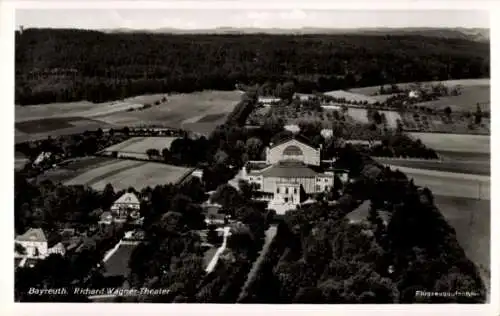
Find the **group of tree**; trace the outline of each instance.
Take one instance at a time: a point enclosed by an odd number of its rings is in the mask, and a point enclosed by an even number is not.
[[[434,204],[431,190],[416,187],[403,173],[385,168],[353,150],[346,150],[340,157],[340,163],[351,167],[355,182],[347,186],[346,193],[335,206],[320,203],[286,213],[255,280],[250,287],[241,302],[248,303],[344,303],[484,303],[486,296],[486,289],[476,267],[466,256],[456,239],[455,231],[449,225]],[[359,223],[351,223],[345,216],[357,208],[360,200],[369,200],[371,205],[367,218]],[[417,291],[438,292],[472,291],[478,294],[471,296],[434,297],[417,296]],[[379,216],[381,210],[390,214],[389,223],[384,223]]]
[[[326,91],[361,86],[373,86],[385,82],[389,83],[470,78],[489,77],[489,44],[457,39],[447,39],[409,35],[374,36],[366,35],[183,35],[140,33],[116,33],[108,34],[97,31],[78,30],[29,29],[15,35],[16,90],[15,97],[17,104],[34,104],[80,100],[100,101],[121,99],[130,96],[149,93],[188,92],[206,89],[233,90],[237,83],[253,84],[276,83],[293,81],[296,91],[306,93],[314,91]],[[52,72],[56,69],[72,69],[72,72]]]

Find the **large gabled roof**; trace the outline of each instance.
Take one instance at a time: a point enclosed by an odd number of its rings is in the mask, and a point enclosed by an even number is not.
[[[294,178],[315,178],[318,173],[303,163],[301,162],[282,161],[268,168],[267,168],[260,172],[264,177]]]
[[[293,140],[295,140],[297,141],[313,148],[315,148],[315,147],[311,140],[303,135],[302,135],[299,134],[288,137],[287,137],[271,145],[270,148],[274,148],[275,147]]]
[[[23,234],[18,236],[15,241],[30,241],[43,242],[47,242],[47,239],[45,234],[42,229],[38,228],[30,228],[28,231]]]
[[[124,194],[121,197],[115,201],[115,204],[140,204],[140,202],[136,195],[133,193],[129,192]]]

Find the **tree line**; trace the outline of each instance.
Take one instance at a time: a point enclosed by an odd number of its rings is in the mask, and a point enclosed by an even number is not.
[[[145,93],[190,92],[206,89],[233,90],[238,82],[247,84],[294,81],[298,91],[305,93],[403,82],[489,77],[489,45],[460,39],[447,39],[406,35],[382,36],[352,35],[186,35],[123,33],[107,34],[97,31],[77,30],[29,29],[15,35],[16,90],[15,99],[17,104],[35,104],[74,101],[84,99],[95,102],[120,99]],[[43,77],[32,74],[40,70],[44,73]],[[60,70],[54,74],[51,70],[56,69]]]

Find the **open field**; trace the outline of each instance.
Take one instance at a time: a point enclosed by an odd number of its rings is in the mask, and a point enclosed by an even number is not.
[[[121,100],[99,103],[94,103],[85,101],[62,103],[56,103],[37,105],[21,106],[15,105],[15,121],[18,122],[57,117],[83,117],[88,118],[105,115],[108,115],[119,112],[124,112],[128,110],[142,108],[144,104],[152,104],[167,96],[164,94],[151,94],[149,95],[142,95]]]
[[[420,139],[425,145],[437,151],[462,152],[486,153],[490,153],[490,136],[486,135],[471,135],[457,134],[435,133],[409,133],[412,137]]]
[[[367,115],[367,109],[365,108],[354,107],[348,106],[348,110],[347,114],[351,117],[356,121],[362,123],[369,123]],[[378,112],[386,117],[387,123],[389,128],[397,128],[397,120],[401,120],[401,116],[398,112],[389,110],[378,110]],[[336,110],[341,112],[341,105],[324,105],[321,107],[325,110],[330,111]]]
[[[354,91],[334,90],[336,91],[331,91],[323,93],[324,95],[340,99],[344,98],[347,101],[351,101],[362,102],[366,101],[368,104],[372,104],[377,102],[380,101],[380,98],[376,98],[366,95],[358,93],[352,92]]]
[[[172,143],[178,137],[133,137],[123,142],[112,146],[105,149],[104,152],[111,152],[118,151],[116,152],[136,153],[145,154],[148,149],[157,149],[161,153],[162,149],[166,148],[169,149]]]
[[[395,166],[422,169],[460,173],[483,175],[490,175],[490,164],[489,160],[484,162],[478,161],[456,161],[446,160],[442,161],[430,160],[426,161],[410,160],[399,159],[389,158],[376,158],[377,161],[382,164]]]
[[[477,103],[481,103],[481,109],[486,111],[490,111],[490,98],[491,100],[490,91],[490,86],[480,86],[462,87],[462,93],[458,96],[448,96],[439,98],[439,100],[424,102],[415,104],[421,106],[426,106],[435,108],[440,109],[444,108],[448,106],[454,111],[462,110],[463,111],[475,111]]]
[[[148,186],[153,187],[160,184],[176,183],[181,180],[192,171],[190,168],[179,167],[160,163],[121,159],[117,159],[106,157],[88,157],[75,160],[68,163],[47,171],[38,177],[37,181],[49,180],[62,183],[66,185],[87,185],[97,190],[102,190],[110,182],[116,190],[127,189],[132,186],[138,190]]]
[[[99,116],[98,119],[111,124],[132,126],[139,124],[143,125],[154,124],[161,124],[176,128],[185,128],[184,123],[192,127],[201,120],[200,124],[209,124],[215,126],[224,122],[226,115],[233,110],[234,106],[241,100],[241,94],[236,91],[205,91],[186,94],[173,94],[168,97],[168,101],[162,105],[153,107],[139,112],[122,112],[109,115]],[[197,122],[192,122],[194,117],[199,118]]]
[[[151,104],[162,99],[165,94],[146,95],[129,98],[122,101],[115,101],[96,104],[88,102],[55,103],[51,104],[15,107],[15,143],[31,140],[41,139],[53,136],[81,133],[87,130],[103,129],[124,126],[150,125],[154,124],[178,128],[182,128],[205,134],[209,134],[216,126],[223,123],[227,114],[231,112],[236,104],[241,100],[241,94],[237,91],[203,91],[186,94],[174,94],[167,96],[167,102],[154,105],[150,108],[138,111],[126,111],[130,109],[142,108],[143,104]]]
[[[84,157],[80,158],[74,159],[58,164],[60,165],[56,168],[50,169],[44,172],[42,175],[38,176],[37,181],[40,182],[46,180],[50,180],[57,183],[68,181],[90,170],[108,165],[114,164],[117,160],[112,158],[104,157]]]
[[[455,229],[458,241],[464,250],[468,258],[472,260],[478,267],[483,278],[489,285],[490,265],[490,228],[491,208],[489,200],[481,200],[458,197],[441,196],[435,195],[435,203],[449,224]]]
[[[19,143],[48,138],[49,136],[54,137],[65,135],[76,134],[85,132],[87,130],[96,130],[99,128],[105,129],[106,128],[113,128],[114,126],[97,120],[72,117],[66,118],[60,118],[47,120],[47,119],[20,122],[15,124],[15,144]],[[20,130],[20,128],[24,129],[24,132]]]
[[[158,163],[130,160],[114,160],[114,162],[103,165],[99,165],[95,168],[90,169],[77,175],[63,184],[68,185],[87,185],[97,190],[102,190],[110,182],[116,190],[126,189],[132,187],[138,190],[148,186],[153,187],[157,185],[162,185],[170,183],[176,183],[188,175],[191,169]]]
[[[407,175],[409,179],[413,179],[415,184],[423,187],[427,187],[436,195],[459,197],[486,200],[490,200],[490,177],[483,175],[473,175],[469,174],[448,172],[432,170],[411,168],[393,165],[389,165],[393,170],[398,169]]]
[[[438,150],[437,152],[442,160],[451,161],[468,162],[490,164],[491,158],[491,153],[465,152],[458,152],[454,151]]]
[[[448,87],[454,87],[460,85],[464,91],[467,89],[478,87],[482,87],[481,88],[490,86],[490,78],[484,78],[482,79],[470,79],[456,80],[440,81],[436,81],[422,82],[423,85],[428,84],[433,84],[442,83]],[[374,94],[378,93],[380,89],[380,85],[378,86],[374,86],[358,88],[349,89],[349,92],[357,94],[362,94],[368,96],[374,96]],[[414,83],[400,83],[396,85],[401,89],[407,89],[411,87]]]

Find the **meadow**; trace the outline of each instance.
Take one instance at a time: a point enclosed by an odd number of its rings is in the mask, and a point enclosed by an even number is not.
[[[241,98],[241,93],[237,91],[204,91],[185,94],[172,94],[167,96],[163,94],[145,95],[133,97],[123,100],[101,103],[82,102],[56,103],[39,105],[15,106],[15,143],[63,135],[81,133],[87,130],[94,130],[100,128],[111,128],[125,126],[152,125],[152,124],[177,128],[182,128],[207,135],[218,125],[223,123],[227,114],[231,112]],[[150,108],[142,109],[145,104],[153,104]],[[166,102],[160,102],[163,97],[167,98]]]
[[[133,137],[123,142],[112,146],[111,146],[103,150],[103,152],[113,152],[136,153],[145,154],[148,149],[157,149],[160,153],[165,148],[170,149],[172,142],[178,137]]]
[[[485,86],[489,88],[490,84],[490,78],[483,78],[481,79],[467,79],[457,80],[437,81],[433,81],[419,82],[423,85],[432,84],[436,84],[441,83],[448,87],[462,86],[462,91],[473,90],[476,88],[479,90],[483,90]],[[375,86],[356,88],[350,89],[348,90],[350,93],[359,94],[372,97],[376,95],[380,90],[380,85]],[[410,89],[416,82],[412,82],[410,83],[401,83],[395,84],[401,89]]]
[[[67,185],[86,185],[98,190],[102,190],[110,182],[116,190],[128,189],[130,186],[140,191],[143,187],[175,183],[183,179],[191,172],[190,168],[179,167],[160,163],[121,159],[116,159],[105,157],[89,157],[75,160],[54,169],[50,169],[38,177],[37,181],[49,180]]]
[[[132,126],[140,124],[143,125],[160,124],[175,128],[182,128],[196,131],[197,124],[209,124],[214,127],[223,123],[227,114],[231,112],[235,106],[241,99],[241,93],[237,91],[204,91],[185,94],[173,94],[168,96],[168,101],[160,106],[156,106],[137,112],[122,112],[96,117],[102,121],[111,124]]]
[[[483,175],[490,175],[490,161],[467,161],[445,160],[441,161],[431,160],[426,161],[422,160],[411,160],[388,158],[375,158],[380,163],[394,166],[421,169],[441,171],[459,173]]]
[[[415,133],[408,133],[413,137],[419,139],[427,146],[437,151],[482,153],[485,154],[490,152],[490,136],[486,135],[473,135],[457,134],[435,133],[421,133],[417,132]]]
[[[477,199],[486,200],[490,200],[490,177],[485,175],[475,175],[462,173],[423,169],[412,168],[393,165],[389,165],[393,170],[398,169],[407,175],[409,179],[413,179],[415,184],[423,187],[427,187],[436,195],[458,197]]]

